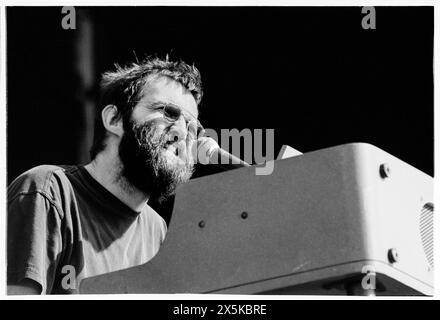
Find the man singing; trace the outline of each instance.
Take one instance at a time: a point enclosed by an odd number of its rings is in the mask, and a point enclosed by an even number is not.
[[[183,62],[175,62],[168,59],[149,58],[142,62],[104,73],[101,84],[102,95],[95,123],[94,141],[91,151],[92,162],[84,166],[65,166],[43,165],[27,171],[14,180],[8,188],[7,257],[8,294],[46,294],[77,293],[80,279],[146,263],[157,253],[166,233],[166,223],[147,203],[149,199],[164,200],[175,191],[176,186],[189,180],[193,172],[194,161],[191,150],[201,129],[198,119],[198,106],[202,97],[201,75],[196,68]]]

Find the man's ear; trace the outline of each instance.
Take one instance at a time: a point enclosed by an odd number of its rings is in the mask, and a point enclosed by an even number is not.
[[[101,113],[103,124],[107,131],[116,135],[119,137],[122,137],[124,131],[123,130],[123,121],[121,116],[118,117],[118,111],[117,106],[113,105],[107,105],[102,111]]]

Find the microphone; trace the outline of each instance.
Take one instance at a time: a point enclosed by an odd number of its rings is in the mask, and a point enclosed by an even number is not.
[[[197,141],[198,148],[197,153],[197,158],[200,163],[205,164],[212,164],[220,166],[226,169],[244,167],[248,167],[251,165],[223,149],[221,148],[215,140],[209,137],[200,137]]]

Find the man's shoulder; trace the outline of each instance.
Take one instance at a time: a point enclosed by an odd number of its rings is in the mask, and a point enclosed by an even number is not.
[[[40,165],[29,170],[23,173],[14,180],[8,187],[8,200],[12,200],[13,197],[22,194],[40,193],[46,195],[50,195],[59,192],[61,189],[69,184],[69,180],[66,176],[66,172],[74,170],[78,167],[74,166],[48,165]]]
[[[167,225],[165,221],[161,215],[155,211],[152,207],[147,204],[146,205],[142,211],[142,213],[146,218],[150,226],[155,225],[162,235],[163,236],[166,234],[167,230]]]

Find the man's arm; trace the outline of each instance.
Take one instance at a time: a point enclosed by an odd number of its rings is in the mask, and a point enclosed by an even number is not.
[[[7,285],[7,295],[37,295],[41,294],[41,286],[35,281],[27,278],[22,280],[19,284],[13,285]]]
[[[16,196],[11,198],[8,203],[7,246],[7,294],[45,294],[49,293],[54,283],[58,260],[62,250],[61,219],[53,202],[48,199],[47,196],[38,192],[32,192],[24,193],[22,192]]]

